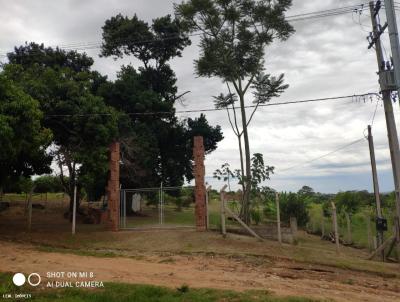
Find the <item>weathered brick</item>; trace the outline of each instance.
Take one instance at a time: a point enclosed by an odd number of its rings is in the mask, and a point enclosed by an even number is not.
[[[108,202],[108,218],[109,216],[111,230],[118,231],[119,227],[120,198],[119,189],[119,174],[120,152],[120,146],[118,142],[115,142],[110,145],[109,151],[110,149],[110,155],[109,168],[110,172],[107,186]]]
[[[206,231],[206,217],[207,213],[206,204],[206,197],[205,178],[204,180],[205,174],[204,158],[205,156],[203,138],[202,136],[195,136],[194,139],[193,155],[195,163],[194,166],[195,188],[195,211],[196,227],[197,231]]]

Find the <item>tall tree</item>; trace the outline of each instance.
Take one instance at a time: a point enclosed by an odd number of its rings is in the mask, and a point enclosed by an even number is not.
[[[82,167],[86,165],[93,165],[93,159],[101,159],[94,164],[104,166],[107,161],[107,148],[109,144],[117,135],[117,118],[116,111],[111,107],[106,105],[101,97],[95,95],[96,86],[101,79],[98,73],[90,70],[94,60],[85,54],[81,54],[74,51],[65,51],[58,48],[55,49],[34,43],[30,43],[16,48],[13,53],[8,54],[9,63],[4,66],[4,72],[28,94],[39,101],[40,107],[44,114],[44,125],[52,131],[53,136],[51,152],[59,167],[61,181],[70,197],[70,211],[72,207],[72,198],[75,185],[79,187],[83,184],[78,182],[79,174],[84,171]]]
[[[193,178],[192,171],[192,144],[194,135],[204,135],[205,147],[207,153],[216,149],[217,143],[223,139],[220,126],[210,126],[203,114],[197,119],[178,120],[175,114],[174,104],[182,95],[178,95],[177,80],[175,75],[168,62],[175,57],[180,57],[184,48],[191,42],[183,32],[178,21],[168,16],[155,19],[151,25],[139,19],[136,15],[131,18],[118,15],[106,21],[103,27],[103,38],[102,55],[118,58],[125,56],[133,56],[140,62],[139,67],[123,66],[117,76],[117,80],[102,87],[103,94],[109,105],[122,112],[129,112],[129,121],[122,137],[122,152],[123,162],[121,173],[123,186],[150,186],[157,185],[161,182],[167,185],[178,186],[183,184],[185,177],[188,181]]]
[[[21,176],[28,177],[34,174],[40,174],[50,172],[51,157],[46,154],[46,150],[51,141],[51,131],[43,126],[42,122],[43,118],[39,103],[31,97],[25,93],[8,78],[4,74],[0,74],[0,177],[0,195],[2,195],[3,189],[8,181],[17,181]]]
[[[245,108],[245,96],[249,89],[253,86],[259,99],[258,104],[270,100],[269,76],[264,74],[264,63],[265,47],[271,44],[276,39],[285,40],[295,31],[285,19],[284,14],[291,5],[291,0],[268,1],[264,0],[206,0],[202,1],[190,0],[183,2],[175,7],[175,12],[183,26],[190,32],[198,31],[202,33],[200,46],[201,50],[200,57],[195,62],[196,72],[199,76],[210,77],[217,77],[223,80],[237,96],[239,103],[243,136],[244,152],[245,187],[243,205],[243,215],[246,222],[250,220],[249,210],[250,204],[251,180],[251,166],[250,147],[248,131],[248,124],[252,118],[253,113],[248,117]],[[277,79],[284,79],[280,75]]]

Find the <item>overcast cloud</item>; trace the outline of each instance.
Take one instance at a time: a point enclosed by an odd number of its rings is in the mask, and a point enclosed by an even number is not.
[[[339,190],[363,189],[372,190],[368,145],[365,141],[308,164],[298,165],[323,155],[363,137],[363,131],[371,121],[376,107],[376,101],[347,99],[338,101],[260,108],[251,124],[250,135],[252,153],[263,153],[267,163],[276,167],[276,173],[266,185],[282,190],[297,190],[303,185],[309,185],[320,192],[335,192]],[[271,102],[277,102],[346,95],[378,91],[377,65],[374,51],[367,49],[366,35],[370,27],[370,16],[365,11],[359,20],[358,15],[350,14],[293,23],[297,32],[286,42],[273,44],[267,51],[265,69],[272,74],[285,73],[286,82],[291,86],[281,97]],[[42,42],[48,45],[65,45],[78,42],[92,42],[101,40],[101,29],[106,19],[119,13],[130,16],[136,13],[139,17],[149,22],[154,18],[173,12],[173,0],[35,0],[1,0],[0,18],[2,22],[0,29],[0,53],[6,52],[26,41]],[[197,78],[194,74],[193,61],[198,55],[198,40],[194,39],[193,44],[184,51],[182,58],[175,59],[172,64],[178,78],[178,87],[181,92],[190,90],[184,106],[176,105],[180,109],[201,109],[213,107],[213,96],[225,91],[225,86],[216,78],[209,79]],[[206,115],[211,123],[221,125],[225,138],[220,144],[218,150],[206,157],[207,180],[218,189],[221,184],[212,179],[212,172],[223,163],[228,162],[235,168],[239,167],[236,138],[230,128],[225,112],[212,112]],[[383,108],[379,102],[373,128],[381,191],[393,190],[393,184]],[[287,14],[292,15],[358,4],[361,0],[336,1],[330,0],[294,0],[294,6]],[[97,48],[86,52],[95,59],[95,68],[113,80],[122,64],[138,64],[131,58],[118,60],[99,58]],[[400,116],[399,104],[394,104],[396,119]],[[385,36],[386,51],[390,49]],[[195,113],[181,117],[196,117]],[[248,103],[252,102],[249,95]],[[383,10],[381,16],[385,19]]]

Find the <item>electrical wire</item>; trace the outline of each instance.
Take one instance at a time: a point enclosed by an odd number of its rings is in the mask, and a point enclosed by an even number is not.
[[[246,109],[258,107],[266,107],[287,105],[296,104],[301,104],[315,102],[332,101],[353,98],[351,99],[360,98],[364,98],[368,96],[372,97],[377,95],[377,93],[368,93],[364,94],[358,94],[342,96],[332,97],[318,98],[303,100],[299,100],[283,102],[272,103],[255,105],[250,105],[243,107]],[[124,113],[125,115],[134,116],[162,115],[180,114],[189,113],[199,113],[221,111],[225,111],[227,108],[211,108],[207,109],[203,109],[183,110],[172,111],[148,112],[134,112]],[[110,116],[114,114],[110,113],[101,113],[95,114],[57,114],[45,115],[45,117],[76,117],[99,116]],[[236,108],[237,111],[241,108]]]
[[[341,8],[330,9],[288,16],[285,19],[290,22],[294,22],[310,20],[345,14],[352,13],[356,10],[366,10],[365,3],[360,4],[354,5]],[[99,42],[94,41],[92,42],[72,42],[68,44],[62,44],[58,45],[58,49],[69,51],[78,51],[98,49],[102,47],[102,42],[98,41]],[[195,32],[185,36],[179,35],[175,35],[165,36],[161,38],[149,40],[139,40],[123,39],[118,42],[122,43],[136,44],[141,43],[153,43],[159,41],[163,41],[185,37],[190,37],[204,35],[200,32]],[[7,57],[8,52],[0,52],[0,57]]]
[[[345,149],[349,147],[359,143],[365,141],[365,139],[364,137],[360,139],[358,139],[340,147],[330,152],[312,159],[295,165],[281,170],[274,174],[280,174],[299,167],[310,164],[311,163],[317,161],[321,159],[329,156],[340,151]]]

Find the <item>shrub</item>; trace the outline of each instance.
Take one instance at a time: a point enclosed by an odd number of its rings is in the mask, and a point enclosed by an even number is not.
[[[282,220],[289,223],[290,217],[296,217],[298,226],[304,227],[309,220],[307,205],[304,198],[294,193],[285,194],[281,194],[281,200],[280,204]]]
[[[63,192],[64,190],[60,180],[59,177],[51,175],[46,175],[38,177],[34,180],[35,190],[36,193],[56,193]]]
[[[252,208],[250,212],[251,218],[251,220],[258,226],[262,219],[262,214],[260,209],[258,208],[253,208],[253,210]]]

